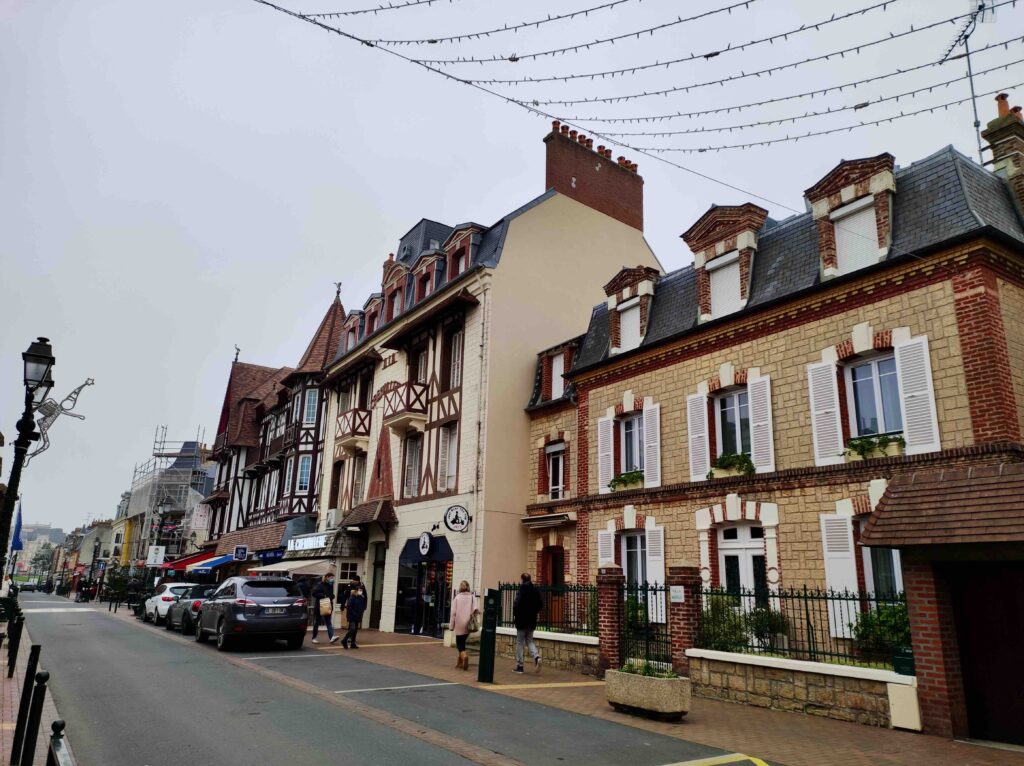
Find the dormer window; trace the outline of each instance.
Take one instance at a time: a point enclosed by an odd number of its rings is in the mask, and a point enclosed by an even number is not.
[[[389,296],[388,303],[388,315],[389,321],[392,320],[401,313],[401,290],[396,290]]]
[[[366,323],[366,335],[369,335],[376,331],[377,327],[377,320],[378,316],[376,312],[369,314]]]
[[[619,343],[618,347],[622,352],[637,348],[642,340],[641,331],[641,314],[640,299],[636,298],[621,304],[617,308],[619,315]]]
[[[564,393],[564,353],[555,354],[551,359],[551,400],[560,399]]]
[[[838,275],[847,274],[879,262],[879,252],[874,196],[868,196],[833,211],[830,215],[835,231],[835,238]]]
[[[353,349],[355,347],[357,339],[356,331],[354,328],[349,330],[347,334],[346,349],[349,350]]]
[[[420,277],[418,287],[418,296],[420,301],[430,295],[432,287],[432,274],[429,272]]]
[[[466,252],[464,248],[457,251],[451,258],[450,274],[449,278],[451,279],[459,275],[465,270],[466,264]]]
[[[739,254],[737,249],[707,263],[705,267],[710,275],[711,318],[717,318],[731,314],[743,308],[745,303],[742,293]]]

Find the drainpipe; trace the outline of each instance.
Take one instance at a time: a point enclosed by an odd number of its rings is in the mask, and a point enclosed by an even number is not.
[[[480,598],[483,598],[482,577],[482,566],[479,560],[483,534],[481,506],[483,471],[483,454],[485,433],[483,419],[486,403],[486,391],[488,378],[487,365],[489,360],[486,352],[489,334],[490,313],[489,298],[490,286],[483,287],[483,270],[476,273],[476,287],[481,297],[480,305],[481,317],[481,332],[478,355],[480,368],[480,378],[478,391],[477,418],[477,441],[474,492],[474,513],[476,523],[473,528],[474,542],[472,578],[476,579]]]

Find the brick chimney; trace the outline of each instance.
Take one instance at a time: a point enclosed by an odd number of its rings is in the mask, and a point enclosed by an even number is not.
[[[993,172],[1007,181],[1019,209],[1024,213],[1024,123],[1019,105],[1009,109],[1009,96],[1003,92],[996,97],[997,107],[997,117],[988,123],[981,135],[988,143],[993,156],[991,162]]]
[[[616,161],[611,159],[611,150],[602,146],[592,149],[593,140],[554,120],[551,133],[543,139],[547,145],[546,160],[546,188],[552,189],[634,228],[643,231],[643,178],[637,174],[637,165],[621,157]]]

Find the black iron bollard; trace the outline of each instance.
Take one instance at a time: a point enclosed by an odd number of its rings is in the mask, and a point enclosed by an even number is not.
[[[7,677],[12,678],[14,673],[24,624],[24,618],[19,615],[11,625],[11,631],[8,646],[8,662]]]
[[[41,671],[35,675],[36,684],[33,693],[30,713],[26,729],[24,742],[19,763],[23,766],[32,766],[37,742],[39,729],[46,692],[46,687],[49,677],[49,672]]]
[[[10,761],[11,766],[17,766],[19,761],[32,698],[33,680],[37,669],[41,645],[32,645],[30,651],[17,718],[13,741],[12,753]]]
[[[63,720],[55,720],[51,726],[52,734],[50,738],[47,755],[46,766],[75,766],[65,742],[63,732],[66,725]]]

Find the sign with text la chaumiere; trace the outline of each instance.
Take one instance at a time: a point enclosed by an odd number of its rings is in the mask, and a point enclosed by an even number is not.
[[[327,534],[315,534],[306,536],[293,538],[288,540],[287,547],[288,551],[304,551],[318,549],[325,547]]]

